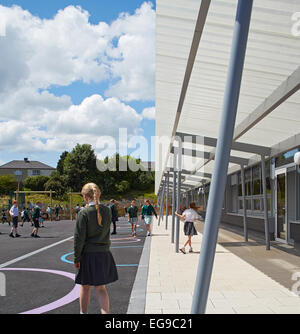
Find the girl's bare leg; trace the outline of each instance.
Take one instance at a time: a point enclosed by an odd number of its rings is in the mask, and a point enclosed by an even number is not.
[[[88,308],[90,300],[90,286],[86,285],[82,285],[80,291],[80,312],[86,314],[88,313]]]
[[[102,286],[95,286],[95,291],[98,302],[99,307],[100,309],[100,313],[103,314],[109,314],[109,298],[106,289],[105,285],[100,285]]]
[[[188,236],[188,240],[186,242],[184,246],[185,248],[188,244],[191,248],[191,237],[193,236]]]

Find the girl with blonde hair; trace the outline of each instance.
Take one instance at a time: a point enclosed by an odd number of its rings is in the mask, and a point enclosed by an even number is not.
[[[81,192],[86,203],[88,206],[78,213],[74,235],[74,265],[78,272],[75,279],[75,283],[81,285],[80,296],[80,314],[88,314],[88,307],[90,299],[90,287],[94,285],[94,289],[99,305],[100,313],[105,314],[109,313],[109,298],[105,286],[119,279],[114,259],[110,251],[110,234],[111,210],[100,203],[101,192],[98,186],[93,183],[88,183],[83,187]]]

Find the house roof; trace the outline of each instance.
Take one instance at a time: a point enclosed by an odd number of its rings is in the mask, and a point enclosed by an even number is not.
[[[50,170],[54,170],[56,169],[52,167],[38,161],[30,161],[26,162],[23,160],[14,160],[12,161],[7,163],[1,166],[0,165],[0,169],[31,169]]]

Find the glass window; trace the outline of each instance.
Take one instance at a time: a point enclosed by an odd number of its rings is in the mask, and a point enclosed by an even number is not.
[[[252,169],[250,168],[245,170],[245,188],[246,196],[251,196],[252,194],[252,174],[251,176]]]
[[[242,183],[241,172],[239,172],[238,175],[238,196],[242,196]]]
[[[33,170],[32,175],[35,176],[40,175],[40,170]]]
[[[261,200],[259,199],[254,199],[254,208],[252,208],[256,211],[261,211]]]
[[[261,173],[261,168],[258,164],[258,166],[253,167],[253,195],[258,195],[262,194],[262,190]]]

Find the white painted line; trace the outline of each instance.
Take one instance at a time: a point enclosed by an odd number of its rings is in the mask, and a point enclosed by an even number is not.
[[[72,239],[73,239],[73,236],[55,243],[39,249],[30,253],[24,255],[20,257],[19,257],[7,262],[0,265],[0,268],[3,268],[20,261],[27,258],[44,251],[48,249],[56,246]]]

